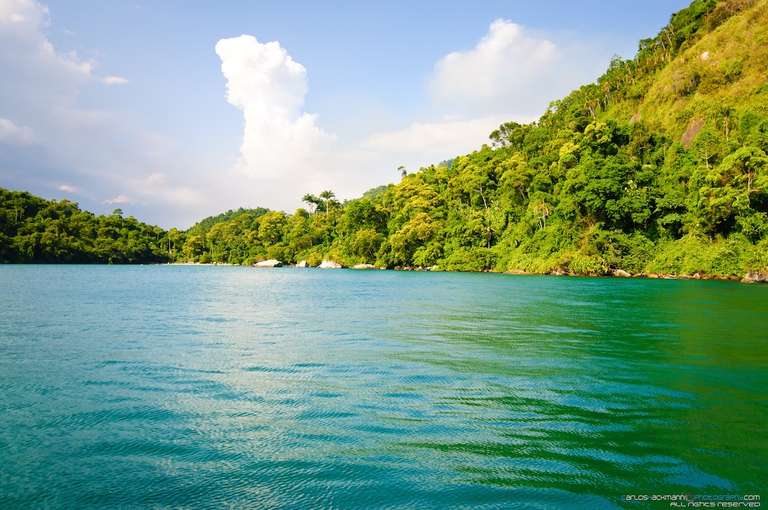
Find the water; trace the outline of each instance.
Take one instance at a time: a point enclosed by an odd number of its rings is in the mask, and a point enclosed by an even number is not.
[[[409,508],[639,508],[622,500],[622,494],[663,493],[758,494],[768,479],[768,288],[721,282],[617,280],[490,275],[172,266],[1,266],[0,283],[0,507]]]

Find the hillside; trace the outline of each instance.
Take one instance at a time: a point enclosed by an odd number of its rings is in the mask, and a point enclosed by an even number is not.
[[[491,145],[403,177],[398,184],[377,188],[357,199],[340,203],[330,191],[304,197],[307,207],[290,214],[262,209],[232,211],[202,221],[186,232],[172,231],[165,240],[170,258],[181,261],[249,263],[268,257],[286,261],[334,259],[345,264],[368,263],[384,267],[434,267],[445,270],[523,271],[540,273],[609,274],[620,269],[633,273],[662,273],[728,277],[768,268],[768,0],[696,0],[677,13],[655,37],[641,41],[634,59],[615,58],[602,76],[552,104],[537,122],[526,125],[506,123],[490,134]]]
[[[98,215],[80,210],[77,204],[66,200],[56,201],[46,200],[24,192],[14,192],[0,188],[0,263],[138,263],[163,262],[168,260],[168,234],[162,228],[144,224],[131,217],[124,217],[121,210],[117,209],[110,215]]]

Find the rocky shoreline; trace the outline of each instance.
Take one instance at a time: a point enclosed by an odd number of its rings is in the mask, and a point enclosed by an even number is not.
[[[538,273],[521,270],[516,270],[506,271],[505,274],[530,275],[544,275],[563,276],[586,277],[630,278],[639,279],[689,280],[707,280],[730,281],[736,281],[744,283],[768,283],[768,272],[747,272],[744,276],[732,275],[718,275],[703,273],[685,274],[663,273],[637,273],[633,274],[620,269],[617,269],[605,274],[591,273],[577,273],[561,270],[557,270],[549,272]]]
[[[613,278],[655,279],[672,280],[704,280],[735,281],[743,283],[759,283],[768,284],[768,271],[749,271],[742,276],[734,275],[718,275],[702,273],[686,274],[662,273],[631,273],[622,269],[614,269],[607,273],[602,274],[594,273],[577,273],[559,269],[547,272],[534,272],[523,270],[510,270],[502,272],[487,270],[482,272],[493,272],[512,275],[590,277]],[[335,261],[326,260],[316,266],[310,265],[307,261],[303,260],[295,264],[285,264],[279,260],[270,259],[253,264],[249,267],[262,268],[278,268],[282,267],[334,269],[373,270],[386,270],[424,272],[461,272],[441,269],[437,266],[428,267],[412,266],[397,266],[389,268],[367,264],[356,264],[349,267]],[[236,264],[221,263],[173,262],[167,265],[189,265],[232,266]]]

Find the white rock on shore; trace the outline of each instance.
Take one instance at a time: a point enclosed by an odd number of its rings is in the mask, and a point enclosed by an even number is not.
[[[306,260],[302,260],[298,262],[297,261],[296,267],[301,268],[306,268],[310,266]]]
[[[365,264],[356,264],[351,268],[354,269],[361,269],[365,270],[372,269],[376,269],[376,266],[369,264],[363,263]]]
[[[318,267],[322,269],[338,269],[343,267],[342,265],[334,261],[324,260]]]
[[[282,267],[283,265],[284,264],[280,261],[275,259],[268,259],[270,260],[266,260],[258,262],[253,266],[256,267],[271,268],[278,267]]]

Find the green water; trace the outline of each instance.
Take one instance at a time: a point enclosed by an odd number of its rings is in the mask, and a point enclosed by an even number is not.
[[[625,493],[759,494],[768,478],[768,287],[721,282],[592,279],[492,275],[168,266],[0,266],[0,508],[108,508],[112,507],[273,508],[641,508],[621,499]]]

